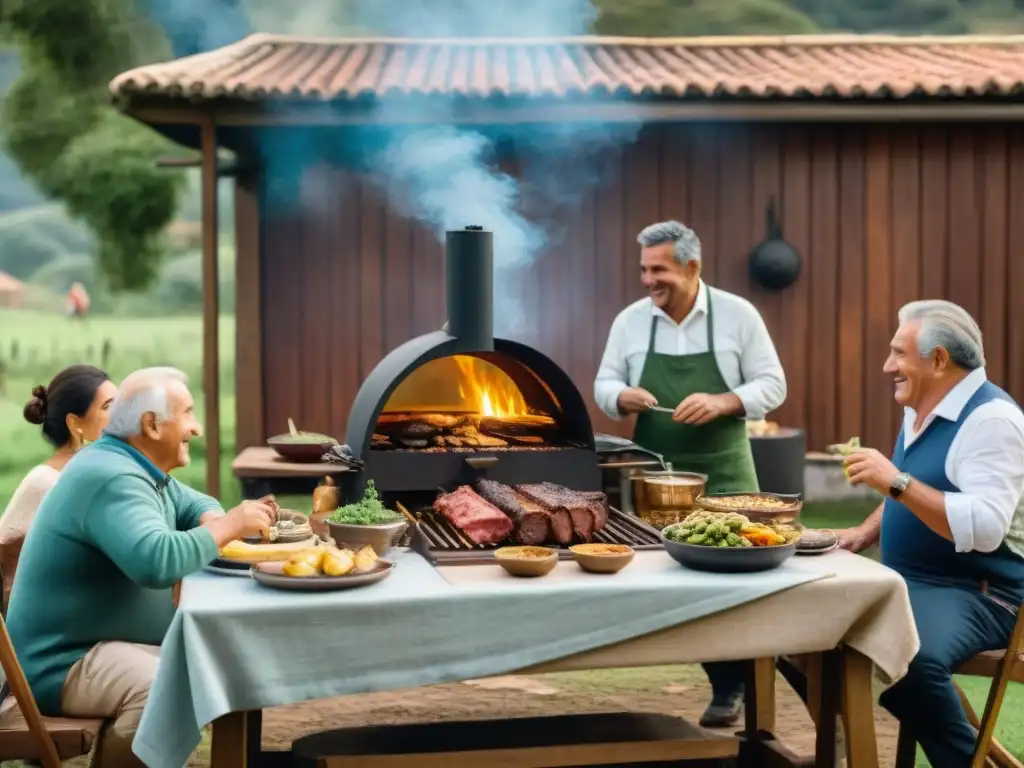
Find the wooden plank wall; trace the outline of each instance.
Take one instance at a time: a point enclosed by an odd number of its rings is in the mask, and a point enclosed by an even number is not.
[[[602,185],[580,191],[574,206],[526,197],[523,210],[541,210],[558,221],[560,234],[528,272],[504,289],[524,304],[526,323],[514,336],[548,353],[570,373],[588,401],[607,333],[615,314],[643,293],[638,279],[636,233],[652,221],[674,217],[694,227],[703,241],[706,280],[750,299],[761,311],[781,356],[788,378],[788,398],[771,419],[806,428],[811,449],[855,435],[887,452],[899,426],[890,380],[881,371],[900,305],[915,298],[945,297],[964,305],[983,325],[990,378],[1024,400],[1024,303],[1014,300],[1010,287],[1024,282],[1024,127],[1002,125],[685,125],[646,128],[636,143],[601,159]],[[264,430],[239,437],[243,445],[283,431],[290,415],[304,428],[344,435],[348,409],[361,381],[384,354],[411,337],[440,327],[444,320],[443,248],[429,231],[388,207],[386,194],[351,171],[320,166],[307,174],[300,208],[263,210],[261,219]],[[765,207],[773,194],[778,201],[784,235],[805,257],[799,282],[779,294],[752,285],[746,254],[765,234]],[[592,407],[596,430],[628,433],[630,424],[609,420]],[[519,174],[523,158],[509,158],[505,169]]]

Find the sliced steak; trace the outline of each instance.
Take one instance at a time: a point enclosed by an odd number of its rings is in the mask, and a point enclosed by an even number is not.
[[[506,539],[513,533],[514,525],[510,517],[476,493],[469,485],[463,485],[452,492],[438,497],[432,507],[442,515],[454,526],[460,530],[476,544],[485,545],[497,543]]]
[[[547,510],[518,493],[508,485],[487,479],[480,479],[475,482],[475,489],[481,497],[495,506],[511,518],[515,526],[515,541],[525,545],[538,545],[546,542],[551,532],[551,515]]]
[[[595,533],[603,529],[607,523],[610,513],[610,509],[606,494],[602,492],[580,492],[580,496],[588,502],[594,517],[594,531]]]
[[[583,541],[590,541],[594,532],[595,522],[595,517],[591,508],[591,504],[574,492],[566,488],[549,483],[515,485],[516,490],[531,500],[537,503],[554,514],[558,511],[563,511],[569,515],[573,532]]]

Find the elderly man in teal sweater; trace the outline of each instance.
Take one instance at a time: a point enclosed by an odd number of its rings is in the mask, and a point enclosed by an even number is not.
[[[265,532],[273,521],[270,503],[246,501],[226,514],[216,500],[178,483],[167,473],[189,462],[189,441],[200,434],[185,376],[175,369],[160,368],[140,370],[126,377],[112,406],[107,434],[75,455],[41,505],[24,545],[12,590],[7,619],[14,647],[44,715],[110,719],[92,761],[95,768],[130,768],[142,765],[131,746],[158,665],[160,645],[175,612],[171,589],[179,580],[209,564],[223,545],[232,540]]]

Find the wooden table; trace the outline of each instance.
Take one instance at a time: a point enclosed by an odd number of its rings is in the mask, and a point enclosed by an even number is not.
[[[269,446],[245,448],[232,462],[232,469],[241,484],[243,499],[257,499],[269,494],[280,495],[312,493],[319,482],[326,476],[332,477],[344,495],[346,486],[353,480],[357,473],[342,464],[320,462],[310,463],[298,463],[284,460]]]

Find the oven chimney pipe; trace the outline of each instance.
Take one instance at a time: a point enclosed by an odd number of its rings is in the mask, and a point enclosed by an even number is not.
[[[458,348],[462,351],[494,351],[493,318],[493,233],[477,225],[471,225],[462,230],[454,230],[446,232],[446,295],[448,319],[445,330],[458,340]]]

